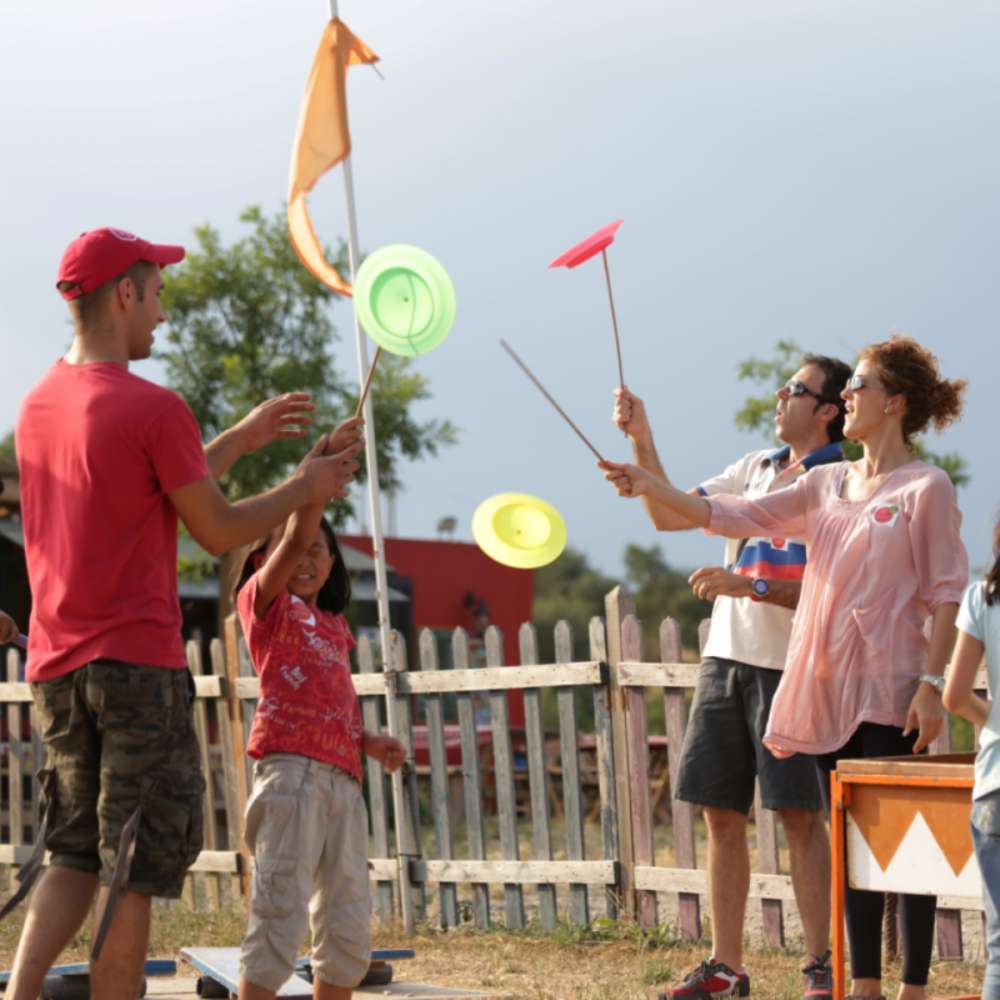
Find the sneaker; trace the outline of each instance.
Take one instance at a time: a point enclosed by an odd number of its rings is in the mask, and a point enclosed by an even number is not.
[[[828,949],[823,955],[818,957],[814,956],[809,964],[802,969],[805,980],[804,985],[804,1000],[832,1000],[833,986],[833,978],[832,969],[829,963],[831,953]]]
[[[744,998],[750,996],[750,980],[746,971],[736,972],[725,964],[710,958],[703,962],[680,984],[661,994],[657,1000],[713,1000],[734,996]]]

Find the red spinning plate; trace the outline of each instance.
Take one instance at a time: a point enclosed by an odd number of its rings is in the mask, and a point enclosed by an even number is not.
[[[610,245],[614,240],[615,234],[624,220],[620,219],[604,226],[556,258],[549,264],[549,268],[562,267],[572,268],[587,260]]]

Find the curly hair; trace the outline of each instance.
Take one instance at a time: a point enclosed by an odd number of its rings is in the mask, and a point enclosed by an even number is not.
[[[904,335],[894,335],[889,340],[870,345],[861,352],[861,359],[870,361],[876,368],[880,380],[890,395],[903,395],[906,405],[902,428],[904,440],[908,443],[932,423],[939,432],[960,417],[963,406],[963,396],[967,383],[964,379],[948,380],[941,376],[937,357],[911,337]]]

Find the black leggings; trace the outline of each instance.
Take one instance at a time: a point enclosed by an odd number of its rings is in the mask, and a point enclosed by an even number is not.
[[[881,980],[881,952],[884,905],[884,892],[857,890],[846,886],[845,908],[852,977]],[[902,983],[924,987],[927,983],[932,951],[936,903],[936,896],[899,894],[899,914],[903,955]],[[862,723],[844,746],[834,752],[816,757],[824,803],[828,816],[830,811],[830,775],[839,759],[850,759],[910,755],[918,733],[903,737],[901,728],[871,723]]]

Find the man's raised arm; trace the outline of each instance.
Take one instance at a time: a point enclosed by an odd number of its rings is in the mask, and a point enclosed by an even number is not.
[[[170,498],[193,538],[210,553],[218,555],[268,534],[297,508],[310,504],[326,504],[329,500],[343,498],[359,467],[355,457],[362,447],[359,442],[332,456],[323,456],[324,435],[289,479],[267,492],[232,503],[228,501],[212,478],[206,478],[169,492]]]
[[[615,401],[613,420],[618,428],[628,434],[631,441],[636,464],[664,480],[666,475],[658,455],[648,421],[643,401],[624,386],[614,391]],[[657,530],[664,531],[690,530],[698,526],[662,503],[654,496],[646,494],[641,498],[646,511]],[[699,495],[697,490],[690,490],[691,495]]]
[[[204,447],[205,455],[212,476],[218,480],[244,454],[258,449],[276,440],[303,437],[306,433],[304,426],[312,422],[308,414],[315,409],[309,394],[304,392],[290,392],[267,400],[256,407],[232,427],[224,431]]]

